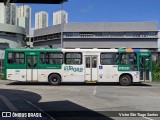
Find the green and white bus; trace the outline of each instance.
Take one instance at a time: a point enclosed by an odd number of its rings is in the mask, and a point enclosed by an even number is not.
[[[38,82],[48,82],[52,85],[58,85],[62,82],[84,82],[88,83],[105,82],[118,82],[122,85],[129,85],[133,82],[148,82],[152,81],[152,63],[151,52],[146,49],[78,49],[80,48],[74,49],[40,49],[26,48],[12,49],[10,48],[5,50],[5,57],[4,64],[5,62],[4,71],[5,79],[10,80],[22,81],[33,82],[31,81]]]

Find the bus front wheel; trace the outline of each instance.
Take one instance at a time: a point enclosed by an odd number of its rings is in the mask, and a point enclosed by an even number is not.
[[[119,81],[120,85],[125,86],[129,86],[130,85],[132,80],[130,76],[128,75],[123,75],[121,76]]]
[[[53,74],[49,75],[49,76],[48,80],[50,84],[51,85],[59,85],[61,83],[61,79],[60,75],[56,74]]]

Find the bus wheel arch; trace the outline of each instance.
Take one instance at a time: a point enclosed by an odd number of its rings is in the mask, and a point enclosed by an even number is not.
[[[60,85],[62,78],[60,74],[58,73],[50,73],[48,76],[48,81],[50,85]]]
[[[124,73],[120,75],[119,80],[120,85],[124,86],[128,86],[132,83],[133,79],[133,76],[131,74],[127,73]]]

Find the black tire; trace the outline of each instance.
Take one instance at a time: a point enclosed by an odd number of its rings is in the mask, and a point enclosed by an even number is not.
[[[61,81],[61,79],[60,75],[56,74],[51,74],[48,79],[49,84],[52,85],[60,85]]]
[[[132,82],[132,78],[128,75],[123,75],[121,76],[119,81],[120,85],[125,86],[129,86],[131,83]]]

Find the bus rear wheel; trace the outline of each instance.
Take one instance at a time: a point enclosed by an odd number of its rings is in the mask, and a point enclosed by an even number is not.
[[[130,76],[128,75],[123,75],[121,76],[119,81],[120,85],[125,86],[129,86],[130,85],[132,80]]]
[[[49,75],[49,76],[48,80],[50,85],[59,85],[61,83],[61,79],[60,75],[56,74],[53,74]]]

